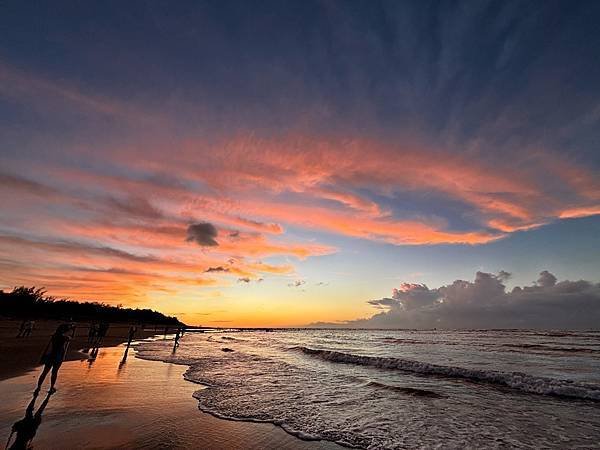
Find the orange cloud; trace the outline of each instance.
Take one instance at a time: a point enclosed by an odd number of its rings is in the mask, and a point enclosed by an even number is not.
[[[92,164],[83,168],[48,163],[35,169],[36,181],[9,173],[0,174],[0,193],[6,213],[0,222],[9,232],[0,238],[0,256],[23,263],[18,270],[1,269],[0,281],[42,279],[60,292],[87,293],[91,286],[104,298],[115,295],[137,298],[150,289],[176,291],[178,287],[224,285],[230,277],[260,278],[262,274],[283,275],[295,272],[292,264],[265,264],[259,260],[276,255],[301,259],[333,253],[335,249],[323,243],[291,241],[285,231],[293,227],[400,245],[485,244],[512,233],[537,227],[554,220],[599,214],[600,186],[598,174],[549,151],[529,152],[527,158],[484,157],[471,151],[436,149],[411,141],[385,142],[359,138],[324,137],[300,133],[268,138],[238,132],[219,139],[156,139],[170,142],[169,148],[154,143],[154,129],[136,145],[103,148],[101,170]],[[77,108],[133,122],[163,120],[160,115],[56,81],[45,80],[0,63],[0,88],[2,95],[36,97],[65,102]],[[459,203],[472,223],[469,229],[456,230],[446,217],[421,217],[418,203],[413,210],[394,211],[392,205],[405,197],[436,196]],[[218,227],[217,246],[205,249],[185,240],[188,225],[206,221]],[[208,267],[228,267],[226,272],[204,274]],[[78,267],[82,273],[69,277]],[[31,220],[33,210],[37,220]]]
[[[588,207],[584,207],[569,209],[565,210],[560,213],[559,217],[563,219],[576,218],[586,217],[596,215],[600,215],[600,206],[592,206]]]

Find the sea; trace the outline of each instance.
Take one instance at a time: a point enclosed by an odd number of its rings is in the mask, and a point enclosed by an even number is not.
[[[201,410],[222,418],[273,423],[302,439],[329,440],[348,447],[372,449],[437,448],[600,448],[600,331],[478,330],[459,330],[455,331],[286,329],[258,331],[217,330],[213,332],[187,332],[175,350],[172,339],[143,342],[137,347],[137,357],[187,365],[185,379],[200,384],[194,394]]]

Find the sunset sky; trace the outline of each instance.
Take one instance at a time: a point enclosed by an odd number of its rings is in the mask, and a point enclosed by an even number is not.
[[[23,285],[45,286],[50,295],[157,309],[193,325],[283,326],[362,319],[390,306],[388,296],[401,303],[408,285],[446,286],[457,280],[476,280],[476,272],[496,274],[505,286],[545,286],[544,269],[560,280],[600,280],[600,2],[362,2],[308,1],[222,2],[48,2],[44,4],[12,1],[0,3],[0,289]]]

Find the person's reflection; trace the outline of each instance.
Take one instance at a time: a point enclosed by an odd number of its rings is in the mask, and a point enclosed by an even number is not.
[[[117,370],[117,375],[121,375],[120,374],[124,367],[126,363],[126,357],[125,357],[119,362]]]
[[[42,420],[42,414],[48,403],[51,395],[47,395],[35,414],[34,415],[35,403],[37,399],[37,394],[35,394],[27,407],[24,418],[14,423],[12,427],[11,434],[7,443],[7,448],[13,450],[24,449],[29,449],[32,441]],[[9,447],[10,442],[13,434],[16,436],[13,444]]]

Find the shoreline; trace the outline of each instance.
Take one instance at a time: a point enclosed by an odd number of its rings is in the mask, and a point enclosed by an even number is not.
[[[218,420],[237,423],[258,424],[267,424],[276,428],[282,431],[287,435],[302,442],[323,444],[329,449],[355,449],[362,448],[327,440],[298,431],[286,428],[283,424],[273,420],[263,420],[249,417],[243,418],[224,415],[219,413],[202,407],[196,394],[200,389],[195,389],[192,396],[196,402],[199,413],[208,415]],[[176,366],[184,368],[181,375],[182,380],[193,385],[199,386],[203,389],[212,389],[211,385],[206,384],[193,380],[186,376],[188,370],[190,365],[183,363],[158,359],[153,359],[148,357],[140,356],[136,345],[144,341],[139,339],[132,347],[135,351],[135,358],[154,363],[159,363]]]
[[[56,394],[50,396],[43,412],[43,418],[32,443],[40,448],[177,448],[243,449],[336,449],[343,448],[329,441],[305,440],[288,432],[280,426],[270,423],[220,418],[199,408],[198,400],[192,397],[200,385],[184,378],[186,366],[138,358],[134,347],[129,351],[127,359],[123,358],[126,345],[108,345],[100,349],[96,358],[90,359],[74,345],[71,353],[75,356],[64,362],[59,373]],[[5,372],[0,380],[0,395],[3,399],[0,409],[0,437],[7,438],[14,423],[23,417],[26,406],[29,402],[39,373],[39,365],[31,367],[20,367],[16,376]],[[38,409],[43,403],[48,381],[47,380],[35,405]]]
[[[271,425],[297,440],[308,443],[321,443],[327,446],[331,445],[333,449],[359,449],[362,447],[356,447],[337,442],[331,441],[317,437],[298,431],[291,429],[287,429],[284,425],[271,420],[262,420],[248,417],[242,418],[224,415],[204,408],[200,405],[199,400],[195,395],[198,390],[197,388],[192,395],[197,404],[199,413],[213,417],[218,420],[230,422],[235,422],[251,424],[266,424]],[[135,358],[148,361],[155,363],[160,363],[169,364],[186,368],[182,374],[182,380],[193,385],[199,386],[203,389],[210,389],[212,386],[195,381],[185,376],[187,370],[190,366],[186,364],[180,363],[149,359],[138,356],[136,352]]]

